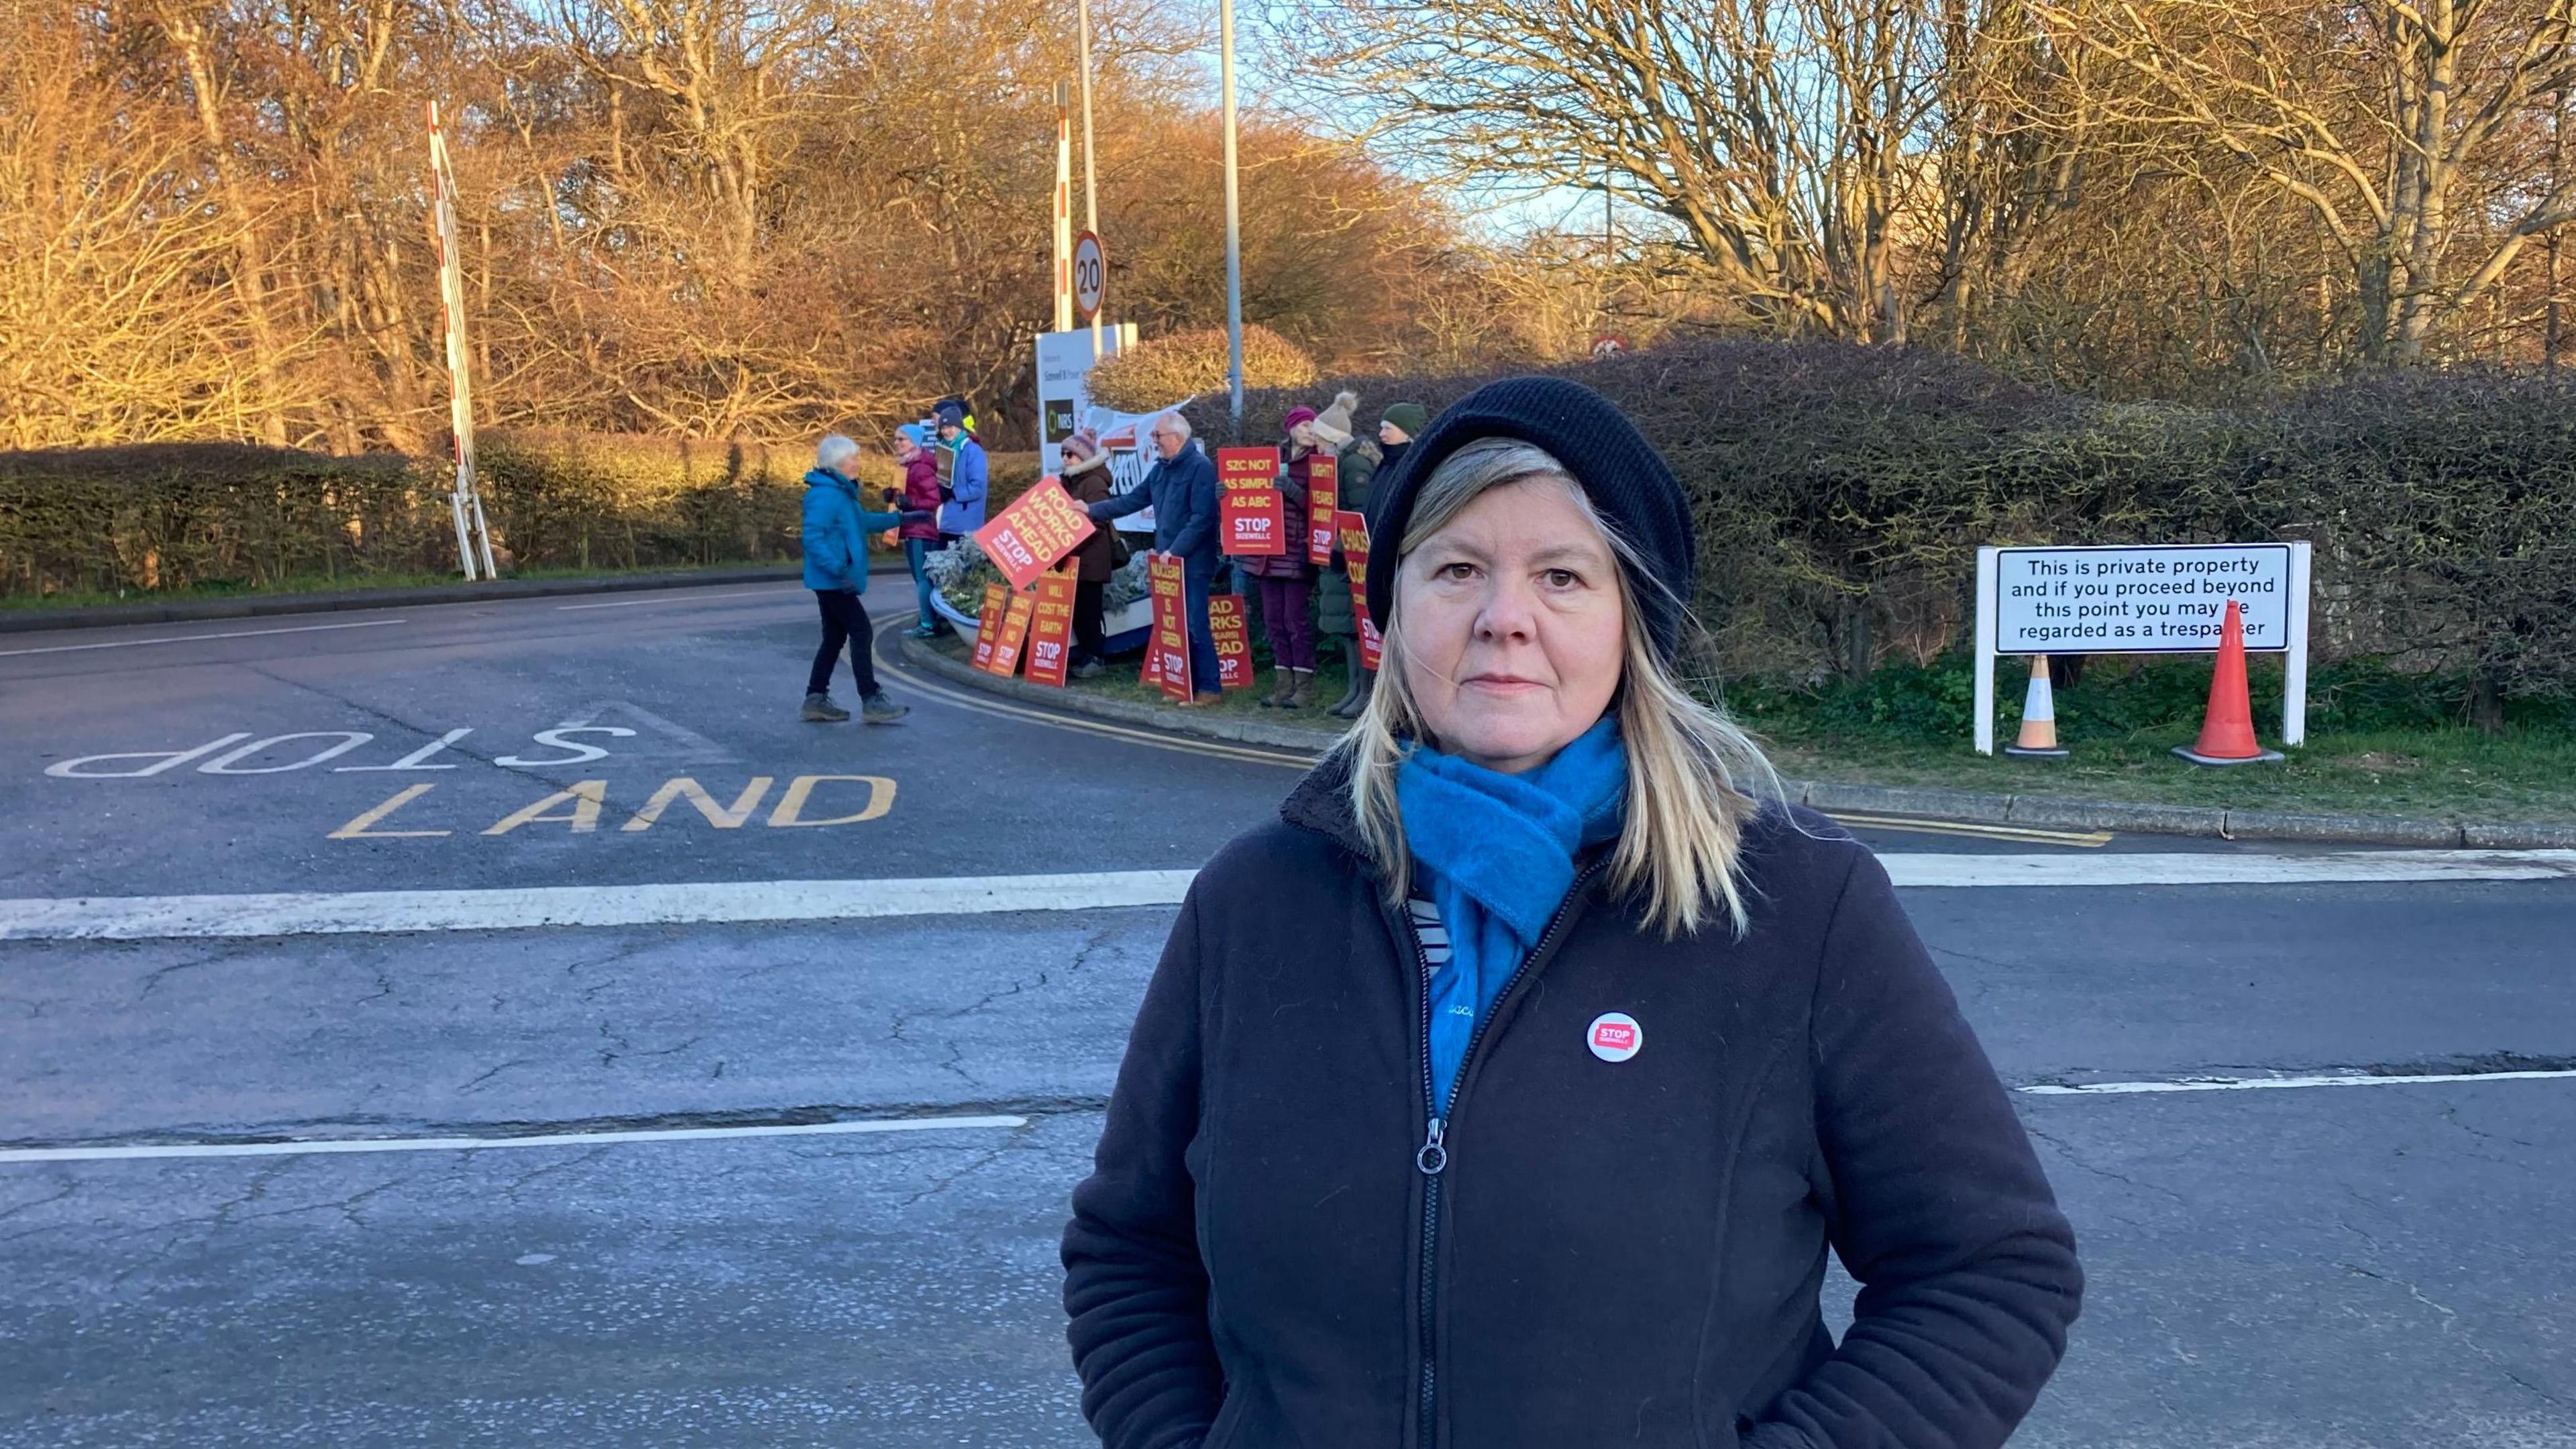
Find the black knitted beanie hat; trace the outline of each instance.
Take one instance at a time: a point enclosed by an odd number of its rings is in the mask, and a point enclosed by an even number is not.
[[[1376,479],[1367,519],[1373,547],[1366,602],[1373,619],[1392,618],[1398,546],[1407,529],[1419,484],[1460,448],[1481,438],[1509,437],[1535,445],[1560,460],[1613,531],[1643,560],[1650,578],[1628,565],[1630,589],[1659,653],[1668,664],[1678,655],[1685,623],[1684,606],[1695,586],[1695,551],[1689,509],[1671,470],[1649,442],[1608,400],[1580,384],[1553,377],[1525,376],[1490,383],[1443,411],[1390,472]]]

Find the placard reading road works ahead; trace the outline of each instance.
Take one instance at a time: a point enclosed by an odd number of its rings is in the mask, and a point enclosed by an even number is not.
[[[2006,548],[1997,551],[1993,616],[1998,624],[1993,648],[1999,654],[2214,652],[2219,648],[2226,603],[2233,598],[2242,608],[2246,649],[2277,652],[2289,648],[2292,547],[2285,544]]]

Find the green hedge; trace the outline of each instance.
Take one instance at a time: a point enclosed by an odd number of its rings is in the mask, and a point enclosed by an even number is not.
[[[457,568],[446,494],[451,469],[445,460],[382,454],[347,457],[229,444],[177,444],[0,454],[0,594],[152,592],[218,586],[258,589],[298,580],[444,573]],[[488,519],[513,568],[639,568],[788,560],[796,556],[806,447],[494,429],[478,448]],[[1014,497],[1038,476],[1035,454],[1001,454],[992,459],[996,497]],[[871,501],[897,478],[890,460],[873,449],[860,460],[861,481]]]
[[[1699,612],[1726,673],[1801,689],[1861,682],[1889,661],[1925,668],[1961,645],[1970,615],[1974,550],[1981,544],[2198,542],[2304,538],[2317,544],[2319,660],[2382,658],[2406,672],[2472,679],[2470,713],[2500,723],[2503,700],[2558,697],[2576,676],[2576,382],[2475,369],[2384,373],[2230,409],[2111,403],[2036,389],[1949,353],[1817,343],[1703,342],[1558,369],[1616,401],[1669,458],[1692,503],[1700,550]],[[1287,408],[1358,390],[1366,432],[1389,402],[1411,399],[1436,411],[1489,378],[1349,377],[1247,395],[1245,435],[1273,439]],[[1229,432],[1224,399],[1194,403],[1192,423],[1212,441]]]

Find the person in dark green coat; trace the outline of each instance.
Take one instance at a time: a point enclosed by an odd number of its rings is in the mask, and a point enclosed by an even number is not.
[[[1344,391],[1315,424],[1318,433],[1334,442],[1338,450],[1338,511],[1366,512],[1376,476],[1400,457],[1429,419],[1427,412],[1419,403],[1399,402],[1386,409],[1375,440],[1352,436],[1349,426],[1357,396]],[[1327,711],[1343,719],[1355,719],[1370,697],[1375,673],[1361,667],[1356,614],[1352,607],[1346,562],[1337,547],[1331,567],[1319,585],[1317,599],[1319,632],[1339,640],[1350,683],[1344,697]]]

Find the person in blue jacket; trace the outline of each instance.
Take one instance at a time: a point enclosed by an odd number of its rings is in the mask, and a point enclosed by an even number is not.
[[[984,526],[990,467],[986,453],[970,426],[962,401],[952,397],[936,405],[937,437],[951,456],[939,519],[939,531],[950,542]]]
[[[1087,514],[1096,523],[1106,523],[1151,507],[1155,517],[1155,549],[1179,556],[1183,564],[1185,610],[1194,698],[1182,708],[1204,706],[1221,698],[1217,659],[1208,613],[1209,589],[1221,562],[1216,477],[1214,464],[1192,439],[1188,421],[1176,411],[1158,416],[1150,432],[1159,458],[1138,487],[1121,496],[1088,505]]]
[[[884,695],[873,670],[871,626],[860,599],[867,585],[866,535],[929,518],[927,510],[881,513],[861,509],[853,473],[859,446],[847,436],[834,433],[823,438],[817,448],[816,467],[806,475],[802,515],[803,582],[817,597],[824,637],[813,662],[800,718],[809,722],[841,722],[851,717],[828,697],[830,679],[837,660],[847,647],[866,724],[887,724],[903,718],[909,710]]]

